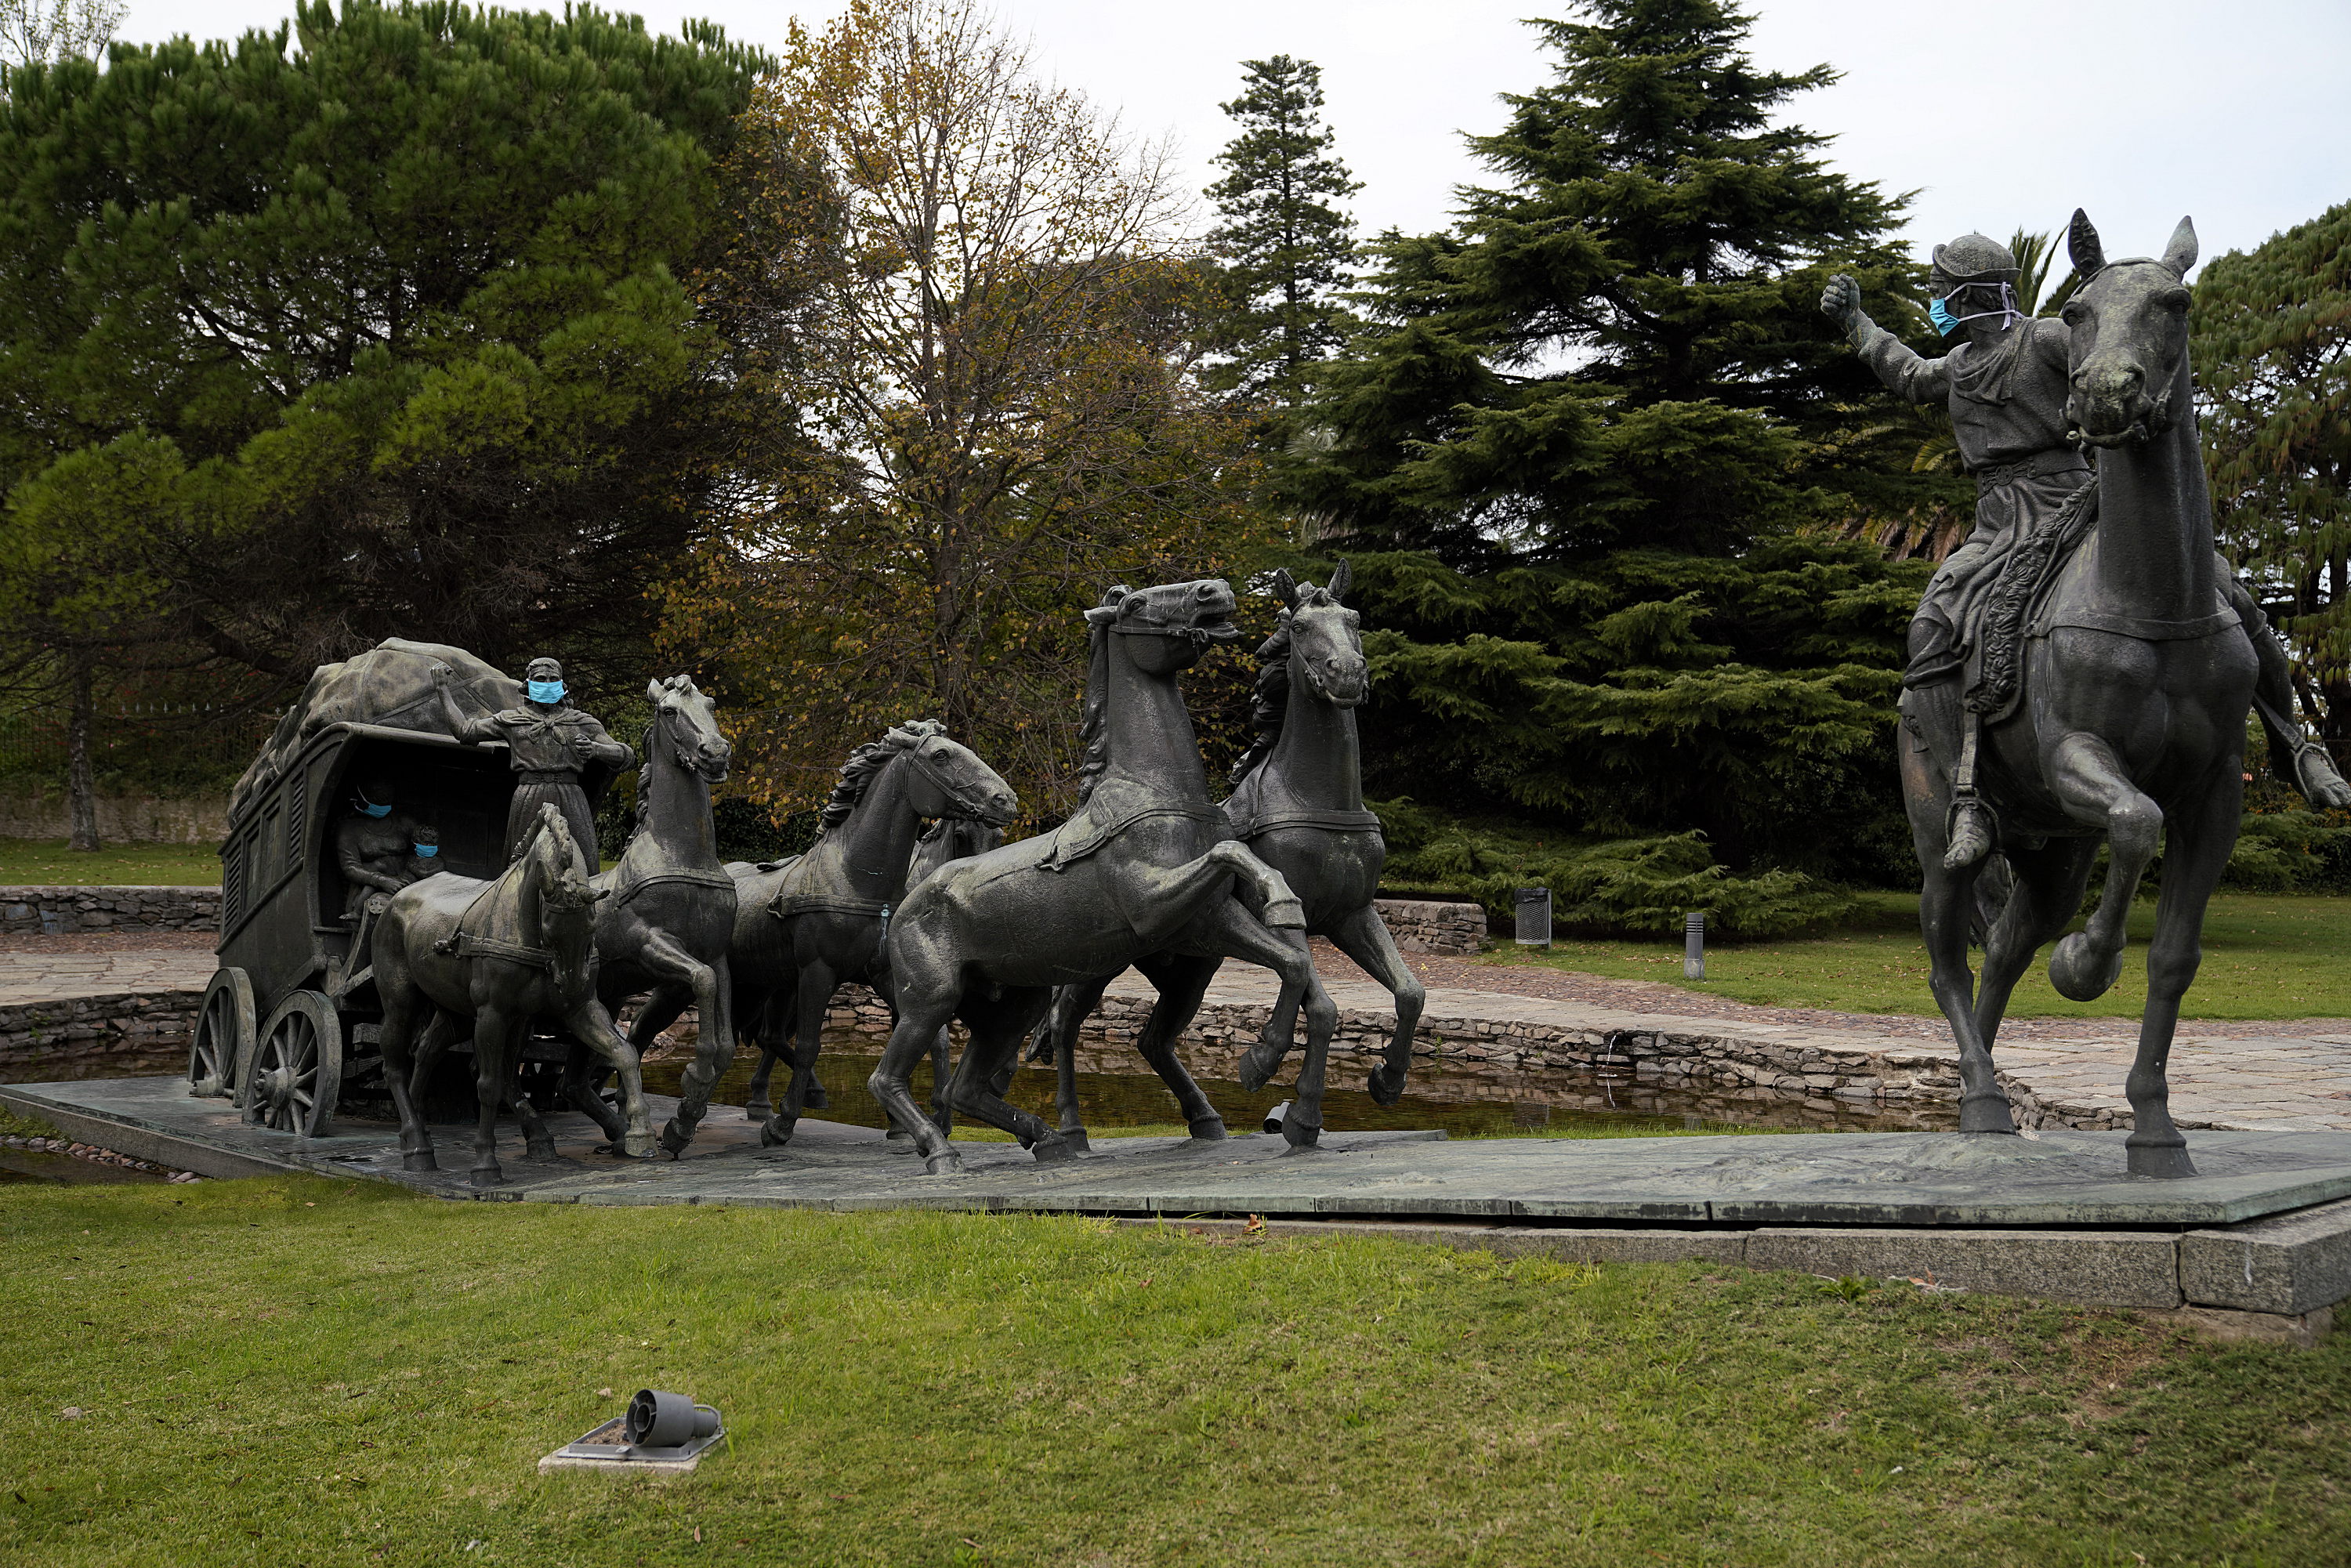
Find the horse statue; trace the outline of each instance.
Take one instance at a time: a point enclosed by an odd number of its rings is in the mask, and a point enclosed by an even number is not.
[[[444,873],[393,894],[372,931],[372,963],[383,1009],[380,1043],[399,1121],[404,1169],[436,1170],[437,1162],[419,1103],[422,1088],[464,1019],[472,1020],[478,1116],[471,1181],[479,1187],[504,1180],[494,1146],[496,1116],[501,1103],[512,1103],[525,1127],[528,1159],[554,1159],[553,1138],[515,1086],[522,1045],[533,1018],[554,1018],[620,1075],[626,1126],[613,1128],[617,1152],[642,1156],[653,1145],[636,1053],[622,1037],[597,995],[596,904],[605,897],[588,879],[586,860],[555,805],[547,805],[519,856],[497,880],[486,882]]]
[[[632,1022],[629,1040],[639,1054],[690,1005],[696,1009],[700,1030],[695,1058],[684,1073],[682,1103],[660,1134],[661,1148],[674,1158],[686,1147],[734,1051],[728,961],[737,914],[736,888],[716,853],[710,788],[728,777],[732,750],[716,721],[713,703],[684,674],[647,685],[654,712],[642,747],[637,828],[615,864],[595,877],[595,886],[610,895],[600,907],[594,940],[601,963],[598,995],[609,1009],[640,993],[651,992]],[[575,1050],[564,1077],[565,1098],[617,1134],[617,1126],[587,1070],[587,1053]]]
[[[2027,546],[2043,557],[2038,577],[2003,578],[1993,595],[2009,595],[2022,649],[2013,707],[1984,717],[1979,781],[2014,883],[1988,934],[1980,985],[1971,984],[1967,954],[1979,865],[1944,868],[1952,782],[1921,745],[1899,747],[1906,802],[1924,878],[1921,911],[1933,992],[1959,1043],[1962,1132],[2013,1133],[2015,1124],[1992,1067],[1991,1048],[2014,986],[2042,945],[2059,936],[2080,905],[2101,839],[2112,853],[2103,894],[2085,929],[2058,942],[2048,972],[2063,996],[2089,1001],[2118,978],[2132,899],[2164,832],[2168,832],[2137,1052],[2125,1084],[2135,1119],[2126,1155],[2131,1175],[2186,1177],[2195,1171],[2168,1108],[2166,1067],[2182,997],[2199,969],[2202,915],[2235,843],[2242,806],[2241,760],[2257,670],[2254,649],[2222,596],[2210,504],[2193,412],[2185,276],[2198,256],[2193,225],[2183,218],[2160,258],[2107,261],[2088,217],[2077,211],[2069,233],[2070,257],[2082,282],[2061,313],[2070,330],[2068,436],[2100,449],[2095,480]]]
[[[1324,936],[1395,996],[1396,1023],[1383,1062],[1371,1073],[1369,1090],[1377,1103],[1393,1104],[1402,1095],[1425,994],[1374,905],[1385,851],[1379,819],[1364,807],[1355,708],[1366,695],[1369,666],[1362,652],[1359,614],[1343,605],[1352,570],[1343,561],[1324,589],[1277,571],[1271,588],[1282,605],[1283,625],[1259,649],[1259,740],[1236,768],[1237,789],[1222,808],[1236,837],[1286,879],[1305,904],[1308,934]],[[1214,1136],[1197,1108],[1207,1103],[1173,1053],[1173,1045],[1191,1022],[1218,965],[1213,960],[1159,954],[1138,964],[1161,993],[1142,1031],[1140,1047],[1201,1134]],[[1083,1146],[1087,1138],[1076,1096],[1074,1047],[1077,1034],[1109,985],[1109,977],[1060,989],[1032,1058],[1058,1062],[1061,1133]],[[1279,1065],[1253,1051],[1243,1065],[1243,1082],[1254,1091]]]
[[[839,782],[823,812],[816,841],[804,854],[769,868],[732,868],[738,902],[729,960],[737,1024],[757,1026],[762,1056],[750,1082],[747,1110],[763,1122],[761,1141],[771,1147],[788,1143],[813,1088],[825,1016],[837,988],[852,982],[871,986],[887,1004],[893,998],[884,944],[892,912],[909,884],[925,821],[964,818],[998,828],[1018,815],[1019,800],[1008,785],[974,752],[947,737],[942,722],[919,720],[893,727],[880,740],[857,747],[840,770]],[[762,1112],[772,1068],[789,1040],[793,1070],[781,1110]],[[944,1071],[934,1081],[943,1091]]]
[[[967,1023],[970,1040],[950,1082],[948,1106],[1010,1133],[1042,1162],[1077,1154],[1072,1142],[993,1092],[992,1080],[1049,1008],[1054,987],[1091,980],[1161,951],[1203,957],[1238,956],[1277,971],[1282,988],[1259,1045],[1280,1059],[1303,1006],[1310,1046],[1297,1108],[1284,1132],[1292,1147],[1311,1146],[1319,1135],[1321,1074],[1337,1013],[1318,978],[1303,934],[1305,910],[1284,879],[1242,845],[1207,795],[1206,772],[1176,678],[1212,645],[1237,640],[1230,587],[1208,579],[1133,591],[1114,589],[1090,612],[1090,671],[1082,736],[1088,745],[1078,811],[1052,832],[947,864],[905,894],[887,938],[899,1018],[868,1086],[898,1125],[913,1134],[930,1175],[960,1170],[960,1157],[913,1100],[907,1076],[952,1017]]]

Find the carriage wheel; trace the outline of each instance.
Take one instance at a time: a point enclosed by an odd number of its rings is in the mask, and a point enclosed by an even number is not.
[[[324,1135],[335,1109],[342,1073],[342,1027],[332,1002],[321,993],[301,989],[286,998],[263,1027],[243,1098],[247,1121],[303,1136]]]
[[[206,988],[191,1040],[186,1075],[192,1097],[227,1098],[235,1093],[240,1073],[251,1063],[256,1035],[256,1007],[249,978],[245,971],[232,967],[217,969]]]

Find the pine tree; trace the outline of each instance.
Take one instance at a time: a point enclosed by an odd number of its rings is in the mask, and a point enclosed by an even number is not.
[[[2223,542],[2294,645],[2307,674],[2302,701],[2339,757],[2351,749],[2351,203],[2346,203],[2246,252],[2223,255],[2206,267],[2194,291],[2192,354],[2203,405],[2203,435]]]
[[[1826,167],[1821,138],[1777,118],[1789,99],[1836,79],[1826,65],[1792,75],[1759,71],[1742,50],[1748,18],[1722,0],[1593,0],[1583,21],[1532,23],[1558,63],[1552,83],[1507,99],[1509,123],[1472,142],[1496,179],[1465,193],[1451,233],[1384,240],[1370,330],[1306,412],[1329,435],[1285,476],[1292,501],[1328,517],[1343,539],[1383,553],[1355,559],[1378,685],[1365,725],[1374,785],[1458,812],[1510,811],[1603,838],[1702,830],[1732,868],[1792,864],[1834,875],[1885,877],[1903,852],[1890,751],[1903,631],[1927,569],[1820,535],[1842,517],[1952,501],[1959,481],[1908,472],[1917,440],[1815,308],[1832,270],[1860,277],[1880,320],[1907,321],[1917,273],[1889,244],[1903,202]]]
[[[1343,205],[1362,186],[1332,152],[1336,136],[1323,121],[1320,69],[1314,63],[1282,55],[1247,62],[1244,93],[1220,107],[1243,129],[1215,161],[1228,174],[1207,191],[1224,221],[1208,237],[1228,302],[1225,324],[1228,361],[1217,381],[1247,398],[1288,406],[1299,401],[1314,366],[1338,350],[1347,318],[1334,293],[1352,278],[1354,223]]]

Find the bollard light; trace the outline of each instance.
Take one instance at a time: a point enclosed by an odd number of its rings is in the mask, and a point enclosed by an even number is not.
[[[1692,911],[1686,915],[1686,943],[1684,969],[1686,979],[1703,980],[1705,977],[1704,936],[1705,915],[1702,911]]]

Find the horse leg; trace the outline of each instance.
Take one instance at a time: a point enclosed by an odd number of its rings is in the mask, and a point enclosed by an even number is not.
[[[409,1080],[413,1068],[411,1040],[419,1009],[431,1012],[434,1005],[416,991],[407,974],[384,975],[380,965],[379,992],[385,1005],[379,1040],[384,1065],[384,1074],[401,1127],[400,1144],[404,1170],[414,1172],[438,1169],[431,1137]]]
[[[773,1115],[774,1109],[769,1097],[769,1082],[778,1054],[769,1047],[770,1020],[767,1013],[769,997],[763,995],[755,1001],[738,989],[734,1000],[738,1027],[746,1027],[759,1054],[747,1089],[745,1109],[747,1118],[762,1124]]]
[[[619,1078],[625,1126],[606,1125],[612,1154],[639,1158],[650,1153],[653,1144],[648,1109],[643,1096],[641,1064],[637,1055],[601,1003],[590,994],[562,1019],[572,1038],[589,1051],[592,1051]],[[593,1096],[596,1105],[610,1113],[600,1094]],[[567,1093],[572,1079],[567,1071]]]
[[[559,1089],[564,1101],[596,1123],[617,1152],[630,1135],[621,1114],[602,1098],[601,1082],[613,1063],[610,1053],[594,1046],[592,1040],[573,1029],[576,1044],[568,1055]],[[592,998],[589,998],[617,1037],[619,1031],[603,1004]],[[629,1057],[632,1071],[636,1071],[636,1053],[632,1050]],[[587,1066],[592,1059],[601,1065],[591,1075]],[[647,1149],[640,1147],[630,1152],[642,1155]],[[627,1078],[623,1076],[624,1094]],[[637,1079],[641,1089],[641,1071]]]
[[[2037,851],[2011,846],[2002,852],[2016,874],[2014,888],[1988,936],[1974,1011],[1977,1030],[1988,1051],[1995,1048],[1997,1034],[2012,991],[2041,946],[2061,934],[2079,905],[2095,855],[2095,840],[2058,840]]]
[[[2156,852],[2163,821],[2161,808],[2137,788],[2104,738],[2078,732],[2066,735],[2054,747],[2045,770],[2051,788],[2074,818],[2105,830],[2110,853],[2109,870],[2100,901],[2083,931],[2061,939],[2050,963],[2051,980],[2060,993],[2075,1001],[2089,1001],[2104,994],[2118,978],[2127,938],[2126,921],[2139,882]]]
[[[1308,1029],[1308,1051],[1282,1134],[1293,1148],[1311,1146],[1319,1139],[1323,1082],[1329,1042],[1335,1030],[1338,1011],[1320,981],[1302,928],[1268,929],[1236,899],[1228,898],[1206,913],[1184,934],[1183,951],[1228,955],[1274,970],[1282,983],[1275,1014],[1295,1016],[1302,1007]],[[1253,1092],[1264,1085],[1287,1052],[1287,1039],[1262,1038],[1242,1059],[1239,1081]]]
[[[2147,956],[2148,992],[2136,1056],[2125,1087],[2133,1110],[2133,1129],[2126,1143],[2128,1173],[2135,1176],[2172,1177],[2196,1175],[2183,1139],[2168,1111],[2168,1064],[2181,999],[2201,965],[2200,930],[2208,902],[2233,849],[2241,814],[2241,761],[2232,756],[2205,788],[2185,791],[2171,823],[2153,939]]]
[[[1391,991],[1395,999],[1395,1025],[1383,1063],[1371,1072],[1368,1089],[1375,1103],[1384,1106],[1395,1104],[1403,1093],[1411,1061],[1413,1040],[1425,1002],[1425,989],[1409,967],[1374,905],[1366,904],[1345,915],[1327,932],[1332,943],[1367,974]]]
[[[507,1075],[503,1095],[504,1102],[513,1112],[525,1137],[527,1162],[549,1162],[559,1158],[553,1136],[544,1119],[522,1089],[519,1081],[520,1059],[529,1033],[527,1025],[517,1030],[515,1071]]]
[[[902,979],[898,988],[901,1011],[880,1061],[866,1082],[869,1091],[884,1109],[893,1124],[909,1131],[929,1175],[953,1174],[962,1169],[960,1156],[953,1150],[946,1136],[920,1111],[912,1096],[909,1081],[913,1066],[926,1053],[936,1032],[945,1028],[954,1010],[957,998],[951,972],[912,988]],[[967,1065],[974,1059],[967,1049],[965,1059]]]
[[[1077,1095],[1074,1046],[1084,1019],[1092,1014],[1110,982],[1110,977],[1056,988],[1043,1019],[1036,1030],[1040,1048],[1056,1064],[1058,1130],[1078,1153],[1092,1148]],[[989,1092],[1002,1099],[1020,1054],[1016,1049],[989,1081]]]
[[[960,1013],[969,1030],[969,1039],[950,1086],[949,1103],[955,1109],[1012,1134],[1042,1164],[1066,1159],[1078,1152],[1065,1137],[1031,1113],[1011,1105],[989,1091],[989,1081],[1001,1061],[1017,1053],[1022,1040],[1051,1004],[1052,990],[1042,987],[1005,987],[998,999],[967,998]]]
[[[508,1017],[495,1007],[481,1007],[475,1019],[474,1051],[477,1121],[471,1180],[475,1186],[495,1186],[505,1180],[496,1153],[496,1121],[500,1105],[507,1098],[507,1060],[525,1020]]]
[[[833,970],[820,960],[799,968],[793,998],[796,1014],[789,1040],[792,1050],[792,1069],[782,1109],[761,1126],[761,1144],[766,1146],[781,1146],[788,1144],[806,1106],[808,1087],[813,1081],[820,1050],[822,1026],[837,980]]]
[[[705,966],[663,938],[648,946],[648,957],[657,947],[668,947],[682,970],[698,1014],[700,1031],[695,1057],[683,1075],[681,1103],[663,1130],[660,1145],[674,1156],[680,1155],[693,1138],[695,1129],[705,1113],[714,1089],[733,1060],[735,1050],[730,1010],[731,992],[726,957]]]
[[[942,1026],[935,1033],[931,1049],[931,1061],[934,1076],[934,1092],[932,1102],[932,1117],[942,1132],[951,1138],[953,1127],[953,1110],[947,1092],[953,1067],[953,1051],[950,1028]],[[1008,1065],[1017,1061],[1017,1051],[1008,1060]]]
[[[1922,938],[1930,961],[1929,988],[1952,1032],[1959,1054],[1960,1087],[1960,1132],[2014,1133],[2015,1124],[2004,1092],[2000,1088],[1988,1046],[1976,1026],[1974,981],[1968,956],[1976,882],[1984,860],[1956,870],[1946,869],[1949,789],[1923,743],[1914,741],[1907,720],[1897,739],[1897,758],[1916,856],[1921,870],[1920,921]]]
[[[1202,998],[1222,960],[1185,955],[1156,955],[1138,961],[1136,966],[1152,982],[1159,994],[1138,1038],[1137,1050],[1176,1098],[1194,1140],[1220,1143],[1229,1135],[1225,1122],[1176,1054],[1174,1045],[1196,1015]],[[1066,1052],[1073,1044],[1073,1039],[1063,1045]]]

